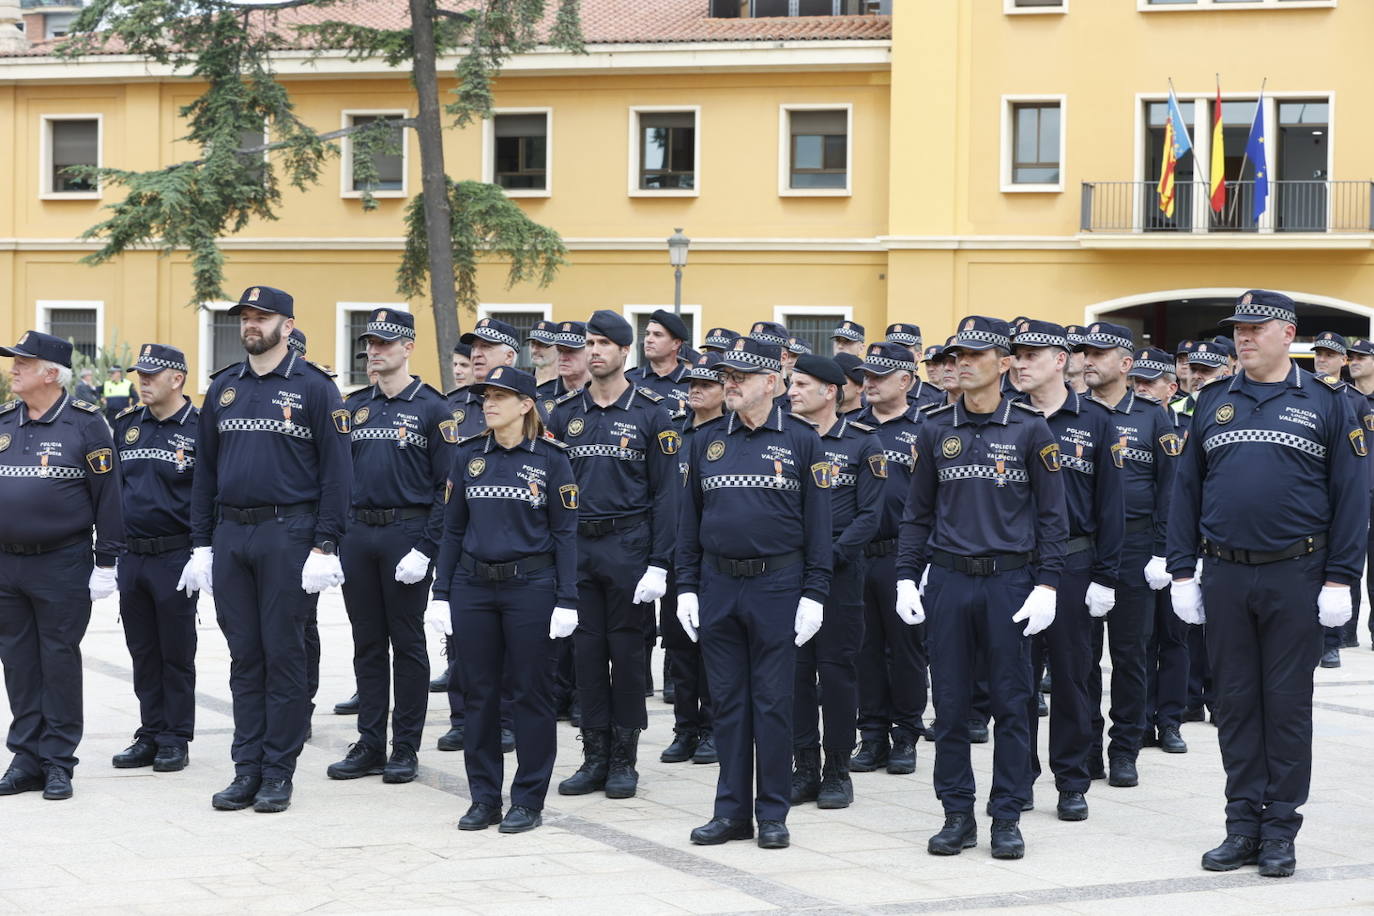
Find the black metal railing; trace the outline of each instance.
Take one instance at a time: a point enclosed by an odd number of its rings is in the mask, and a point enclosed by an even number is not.
[[[1082,232],[1126,233],[1131,232],[1374,232],[1374,181],[1270,180],[1266,212],[1254,219],[1255,188],[1254,181],[1226,181],[1226,202],[1218,212],[1211,208],[1209,185],[1201,180],[1176,183],[1173,215],[1161,210],[1156,181],[1110,181],[1082,182],[1080,228]]]

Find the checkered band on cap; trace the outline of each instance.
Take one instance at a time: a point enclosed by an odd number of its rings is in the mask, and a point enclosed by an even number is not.
[[[1332,350],[1345,355],[1348,351],[1348,347],[1328,333],[1319,336],[1312,344],[1313,348],[1319,348]]]
[[[989,345],[1009,350],[1012,342],[1008,336],[989,331],[969,328],[971,329],[958,331],[951,346],[958,347],[968,344]]]
[[[921,346],[921,338],[914,334],[905,331],[895,330],[887,333],[886,338],[887,341],[904,345],[910,347]]]
[[[385,321],[374,321],[367,324],[362,336],[371,335],[386,337],[402,337],[413,340],[415,339],[415,332],[413,328],[397,323]]]
[[[723,328],[714,328],[705,336],[704,346],[717,347],[723,349],[729,348],[738,336],[733,332]]]
[[[874,355],[870,355],[865,357],[862,365],[877,367],[887,372],[894,371],[907,371],[914,374],[918,368],[913,360],[903,360]]]
[[[563,331],[561,330],[552,336],[552,343],[571,348],[580,348],[586,346],[586,336],[584,332],[574,331]]]
[[[744,363],[770,371],[781,372],[781,360],[771,358],[761,354],[755,353],[742,349],[732,349],[722,356],[722,364],[735,363]]]
[[[478,337],[491,342],[507,345],[518,351],[521,346],[520,341],[513,336],[493,326],[480,324],[471,333]]]
[[[538,343],[549,345],[556,343],[556,335],[552,329],[548,327],[545,323],[542,322],[532,327],[527,333],[527,339],[532,340]]]
[[[1080,331],[1068,330],[1066,333],[1066,339],[1071,347],[1076,347],[1082,344],[1085,340],[1084,336]]]
[[[788,347],[788,342],[787,338],[781,336],[770,332],[766,330],[758,330],[750,333],[750,337],[760,342],[772,344],[782,347]]]
[[[1201,364],[1209,366],[1218,367],[1227,365],[1228,359],[1225,353],[1206,344],[1200,344],[1197,349],[1187,355],[1188,364]]]
[[[1132,366],[1133,370],[1138,370],[1157,373],[1171,373],[1175,371],[1175,365],[1171,362],[1166,363],[1158,360],[1142,358],[1135,360]]]
[[[689,380],[698,380],[719,383],[723,383],[723,379],[720,372],[716,369],[710,366],[693,366],[687,371],[686,376]]]
[[[1083,335],[1081,339],[1081,345],[1102,349],[1115,348],[1130,350],[1134,349],[1133,341],[1128,338],[1114,334],[1098,331]]]
[[[302,354],[306,354],[306,343],[298,337],[294,336],[290,336],[288,339],[288,345],[290,349]]]
[[[1254,323],[1253,319],[1266,320],[1274,319],[1296,324],[1296,313],[1291,309],[1278,306],[1264,305],[1250,302],[1248,303],[1238,303],[1234,314],[1231,319],[1232,322],[1247,323]]]
[[[834,329],[832,337],[861,343],[864,339],[864,334],[848,323],[847,323]]]
[[[1041,332],[1026,331],[1015,334],[1012,341],[1015,345],[1035,347],[1059,347],[1066,350],[1070,348],[1069,337]]]
[[[188,371],[185,361],[168,360],[151,356],[141,356],[136,363],[134,367],[135,370],[145,367],[159,371],[164,369],[168,369],[185,372]]]

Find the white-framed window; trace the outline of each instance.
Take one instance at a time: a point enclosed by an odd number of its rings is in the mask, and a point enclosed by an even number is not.
[[[405,128],[395,128],[400,144],[399,154],[375,153],[374,157],[379,175],[377,183],[370,191],[375,198],[403,198],[407,196],[408,151],[409,145]],[[342,141],[341,196],[347,198],[362,198],[364,190],[361,181],[354,178],[354,145],[348,136]],[[377,109],[353,109],[342,111],[341,128],[355,127],[381,119],[401,119],[409,116],[406,110]]]
[[[780,305],[774,307],[774,321],[783,324],[788,330],[790,335],[806,341],[816,355],[829,356],[832,350],[831,340],[834,329],[846,320],[853,320],[853,306],[816,306]]]
[[[652,313],[660,309],[671,312],[674,307],[672,303],[665,304],[643,304],[625,305],[621,311],[634,330],[634,339],[626,366],[632,368],[644,364],[643,347],[644,333]],[[701,304],[682,304],[680,317],[687,327],[690,340],[686,343],[695,349],[699,349],[702,334],[701,319]]]
[[[216,301],[204,304],[199,312],[197,391],[202,394],[208,390],[210,375],[216,370],[245,358],[241,337],[238,316],[229,316],[228,311],[235,303],[231,301]]]
[[[357,358],[356,354],[362,351],[357,338],[365,331],[369,315],[375,309],[407,310],[407,302],[338,302],[336,314],[335,355],[332,368],[337,375],[336,383],[346,392],[369,384],[365,361]],[[319,363],[321,350],[320,341],[313,341],[307,332],[307,357]]]
[[[853,158],[852,103],[837,104],[782,104],[779,110],[779,196],[850,196],[852,192],[852,162]]]
[[[1062,14],[1068,12],[1069,0],[1003,0],[1005,14],[1011,15],[1034,14]]]
[[[43,114],[40,119],[40,197],[44,199],[100,199],[101,191],[97,183],[86,179],[73,177],[65,172],[68,167],[79,165],[101,166],[102,162],[103,117],[99,114]]]
[[[1063,192],[1064,178],[1067,101],[1065,94],[1053,95],[1002,95],[1000,171],[1000,184],[1002,192],[1023,193]]]
[[[1137,10],[1144,12],[1231,9],[1244,10],[1286,8],[1335,8],[1339,0],[1137,0]]]
[[[40,300],[36,301],[34,328],[72,342],[75,350],[94,360],[105,338],[104,317],[104,302],[95,300]]]
[[[519,303],[486,303],[478,305],[477,318],[490,318],[500,320],[513,326],[521,343],[515,365],[524,371],[533,371],[526,336],[536,323],[542,320],[552,320],[552,305],[547,303],[541,304]]]
[[[552,192],[551,153],[552,149],[553,117],[551,107],[536,108],[495,108],[491,117],[483,121],[483,180],[501,186],[509,197],[550,197]]]
[[[671,107],[633,106],[629,109],[629,196],[695,197],[700,195],[700,106],[675,106]]]

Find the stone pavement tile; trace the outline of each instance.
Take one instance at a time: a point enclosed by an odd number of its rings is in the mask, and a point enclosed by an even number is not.
[[[509,883],[512,888],[521,888],[549,898],[581,898],[616,892],[639,894],[651,889],[657,893],[677,892],[686,895],[712,888],[711,884],[705,879],[654,866],[641,860],[641,869],[593,875],[575,874],[514,878]],[[637,863],[632,858],[624,864],[631,868]]]
[[[638,894],[634,895],[610,895],[592,896],[575,899],[560,898],[508,903],[503,902],[473,905],[470,909],[485,916],[604,916],[608,913],[632,913],[636,916],[678,916],[690,912],[681,907],[647,895]]]
[[[862,906],[897,902],[944,896],[944,892],[935,883],[923,879],[918,868],[909,868],[904,874],[876,873],[870,869],[852,867],[846,868],[812,869],[774,873],[771,878],[779,883],[819,898],[842,902],[847,905]]]
[[[903,849],[909,846],[907,842],[892,835],[840,824],[828,823],[829,818],[797,816],[798,809],[794,809],[788,820],[794,847],[828,854],[869,850]]]
[[[75,877],[74,873],[55,863],[64,861],[60,855],[50,853],[49,858],[54,861],[48,863],[35,862],[19,865],[12,861],[5,867],[0,869],[0,891],[38,889],[52,887],[65,887],[74,881]],[[11,858],[6,854],[7,860]]]
[[[1070,911],[1087,916],[1156,916],[1163,911],[1182,913],[1205,913],[1209,916],[1249,916],[1256,913],[1273,912],[1275,908],[1228,899],[1216,892],[1193,892],[1153,896],[1113,898],[1064,902],[1059,905]]]
[[[660,901],[668,903],[694,914],[724,914],[734,913],[774,911],[778,908],[753,896],[731,889],[711,889],[691,892],[690,894],[662,894],[655,892],[651,896]]]
[[[185,902],[213,899],[212,893],[193,881],[182,879],[168,880],[74,882],[58,891],[52,888],[6,889],[5,896],[28,912],[48,912],[56,909],[71,912],[98,907],[117,908],[126,910],[158,904],[171,911]]]
[[[965,909],[961,907],[958,911],[963,916],[1005,916],[1009,913],[1019,916],[1065,916],[1073,911],[1062,905],[1014,905],[1009,901],[1007,908],[975,908]]]
[[[1287,912],[1308,911],[1331,907],[1363,906],[1366,913],[1374,911],[1374,882],[1366,878],[1348,880],[1332,880],[1296,881],[1285,879],[1259,879],[1255,886],[1227,888],[1219,892],[1222,897],[1236,900],[1253,907],[1266,907]],[[1303,869],[1304,861],[1299,857],[1299,870]]]
[[[754,840],[732,842],[716,846],[693,846],[688,842],[681,842],[676,848],[688,850],[691,855],[710,862],[755,875],[777,878],[785,874],[794,874],[826,869],[833,869],[837,864],[831,857],[821,853],[797,847],[784,850],[767,850],[758,848]]]

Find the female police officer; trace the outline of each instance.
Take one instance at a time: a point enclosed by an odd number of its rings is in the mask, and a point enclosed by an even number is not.
[[[555,712],[552,699],[553,639],[570,636],[577,624],[576,534],[578,489],[561,443],[545,438],[535,405],[536,385],[533,376],[508,366],[497,366],[485,378],[483,408],[487,431],[459,443],[447,487],[447,510],[433,594],[435,602],[454,601],[452,624],[467,710],[465,761],[473,804],[457,825],[464,830],[478,830],[499,822],[501,833],[520,833],[538,827],[556,753]],[[514,720],[518,763],[511,789],[511,807],[502,820],[500,802],[503,777],[500,725],[500,688],[507,673],[514,681]],[[512,671],[501,670],[508,658]]]

